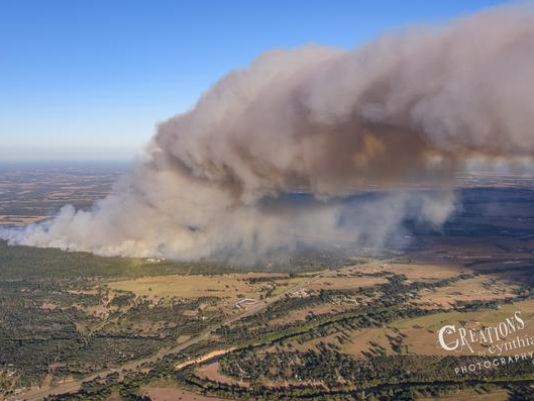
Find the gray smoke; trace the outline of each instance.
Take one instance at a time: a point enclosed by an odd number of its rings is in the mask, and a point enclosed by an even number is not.
[[[288,252],[301,244],[320,246],[344,242],[380,246],[399,236],[399,228],[405,218],[419,218],[439,227],[455,208],[451,177],[471,159],[531,158],[534,149],[534,11],[532,3],[496,8],[437,27],[418,27],[385,35],[351,52],[311,45],[290,51],[276,50],[263,54],[246,69],[231,72],[205,93],[191,111],[174,117],[161,124],[131,176],[119,182],[111,195],[96,204],[91,211],[77,211],[66,205],[52,221],[1,234],[13,243],[89,251],[106,255],[159,256],[182,259],[213,257],[254,259],[273,252]],[[342,200],[352,193],[372,190],[382,195],[356,202]],[[298,192],[310,193],[315,201],[301,202],[287,199],[286,194]],[[432,187],[432,191],[412,191],[416,186]]]

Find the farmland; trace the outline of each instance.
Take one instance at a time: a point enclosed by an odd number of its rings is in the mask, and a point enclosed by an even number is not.
[[[477,347],[474,353],[465,347],[451,353],[438,345],[438,332],[445,325],[476,330],[496,326],[519,311],[525,323],[520,335],[534,337],[534,233],[530,224],[534,214],[534,193],[507,180],[506,187],[482,188],[477,185],[462,189],[463,212],[447,222],[440,232],[412,226],[417,240],[402,250],[372,256],[355,253],[330,260],[317,254],[299,256],[286,265],[234,266],[210,261],[182,262],[161,259],[102,257],[86,253],[8,245],[0,240],[0,389],[5,400],[153,401],[197,400],[465,400],[465,401],[533,400],[534,371],[529,361],[520,361],[483,371],[459,373],[456,370],[482,358],[478,351],[487,351],[487,347]],[[27,203],[10,218],[24,214],[46,218],[55,209],[32,209]],[[36,204],[66,188],[42,188],[34,194]],[[74,202],[94,199],[86,193],[78,193],[74,174],[70,186]],[[108,179],[95,179],[95,198],[109,190]],[[17,196],[10,195],[8,181],[4,182],[3,196],[10,197],[9,209],[17,204]],[[488,218],[487,210],[497,210],[498,218]],[[515,356],[516,349],[508,349],[502,355]],[[11,194],[19,193],[21,176]]]

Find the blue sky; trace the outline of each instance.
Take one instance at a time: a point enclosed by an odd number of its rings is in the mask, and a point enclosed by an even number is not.
[[[120,159],[130,157],[143,146],[154,132],[155,124],[192,106],[200,94],[222,75],[232,69],[245,66],[260,52],[273,48],[290,48],[309,43],[316,43],[351,48],[385,31],[415,23],[437,23],[504,2],[487,0],[333,1],[271,1],[63,0],[0,0],[0,160],[15,159]]]

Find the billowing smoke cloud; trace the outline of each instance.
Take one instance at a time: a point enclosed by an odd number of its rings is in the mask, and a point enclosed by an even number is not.
[[[532,157],[534,146],[534,7],[525,4],[494,9],[438,27],[419,27],[386,35],[351,52],[313,45],[289,51],[275,50],[261,55],[249,68],[232,72],[211,88],[191,111],[176,116],[160,125],[144,159],[138,163],[132,175],[118,184],[111,195],[96,204],[91,211],[76,211],[68,205],[51,221],[2,234],[14,243],[89,251],[107,255],[158,256],[186,259],[206,257],[253,258],[279,251],[290,251],[299,245],[334,245],[340,243],[383,245],[398,235],[403,219],[418,218],[439,226],[454,209],[451,178],[471,158],[499,158]],[[350,194],[373,189],[375,194],[355,200],[346,199]],[[412,191],[416,185],[432,186],[431,192]],[[304,200],[290,193],[308,192]]]

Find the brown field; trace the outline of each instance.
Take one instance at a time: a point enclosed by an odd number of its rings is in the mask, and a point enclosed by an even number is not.
[[[471,269],[456,264],[448,263],[423,263],[421,262],[417,263],[413,262],[409,263],[370,261],[368,263],[357,265],[339,270],[345,273],[371,273],[388,272],[396,274],[404,274],[408,280],[417,281],[426,281],[443,279],[466,273],[472,273]]]
[[[499,310],[485,310],[473,312],[450,312],[440,313],[415,319],[403,320],[396,322],[391,325],[406,336],[403,343],[407,348],[408,352],[412,352],[417,354],[434,355],[452,355],[439,347],[437,340],[437,332],[444,324],[455,324],[457,327],[462,326],[462,322],[467,322],[466,327],[474,329],[486,327],[496,324],[512,316],[515,311],[520,311],[526,323],[526,328],[521,332],[521,336],[526,335],[534,336],[534,300],[516,303],[502,306]],[[471,354],[467,349],[453,355],[464,354]],[[504,353],[506,355],[515,353],[512,349],[510,352]],[[474,351],[483,351],[484,349],[480,347]],[[510,341],[514,338],[510,336]],[[531,346],[528,350],[532,350]]]
[[[350,342],[343,344],[341,347],[342,352],[358,358],[365,357],[364,353],[368,353],[373,350],[377,353],[379,349],[386,354],[390,354],[393,352],[389,342],[387,336],[396,336],[398,334],[387,328],[371,328],[355,331],[350,338]]]
[[[478,276],[470,279],[458,281],[449,286],[422,292],[422,296],[419,302],[446,308],[454,306],[458,302],[468,302],[477,300],[484,301],[496,299],[504,299],[514,296],[513,290],[517,287],[515,284],[508,283],[488,276]]]
[[[534,336],[534,299],[504,306],[498,310],[488,310],[473,312],[446,312],[413,319],[400,320],[386,327],[357,330],[352,332],[348,342],[341,345],[341,351],[357,358],[365,357],[365,353],[374,353],[381,352],[385,354],[390,354],[394,352],[388,339],[402,335],[402,351],[422,355],[472,355],[468,349],[453,353],[447,352],[440,347],[437,340],[437,332],[443,325],[453,324],[460,328],[465,321],[465,327],[473,329],[487,327],[502,321],[511,316],[516,311],[521,311],[527,327],[520,332],[521,336],[527,335]],[[315,340],[300,346],[295,344],[296,349],[304,350],[315,346]],[[320,340],[326,343],[336,341],[331,337],[327,337]],[[517,351],[511,350],[502,355],[512,355]],[[485,350],[480,346],[474,348],[476,352]],[[524,350],[530,351],[534,350],[531,346],[530,348]],[[510,336],[509,341],[516,337]]]
[[[148,387],[142,389],[141,395],[149,396],[152,401],[229,401],[225,399],[210,397],[205,396],[177,388]]]
[[[219,370],[220,366],[218,362],[215,362],[204,365],[201,365],[195,372],[196,375],[202,378],[221,383],[231,384],[235,384],[244,387],[249,387],[250,383],[244,381],[240,381],[228,376],[222,374]]]
[[[396,264],[386,264],[385,269],[397,274],[404,274],[408,280],[417,281],[425,281],[445,279],[454,276],[461,274],[468,274],[473,272],[469,269],[461,266],[444,264],[418,264],[414,263],[410,264]]]
[[[259,283],[251,284],[248,279],[254,277],[269,277],[269,273],[249,273],[245,274],[229,274],[212,277],[201,275],[182,275],[160,276],[144,277],[139,279],[111,282],[109,284],[110,289],[133,292],[138,296],[156,297],[160,298],[167,297],[192,298],[204,296],[213,296],[223,298],[238,298],[242,296],[258,299],[260,294],[270,288],[264,283]],[[294,285],[305,279],[302,278],[280,280],[280,284],[276,288],[281,288],[280,292],[287,286]],[[272,276],[277,278],[281,275],[272,273]]]
[[[322,289],[337,289],[335,290],[344,289],[351,289],[372,286],[385,283],[388,281],[383,277],[354,277],[331,274],[323,277],[309,285],[306,288],[311,290],[318,291]]]

